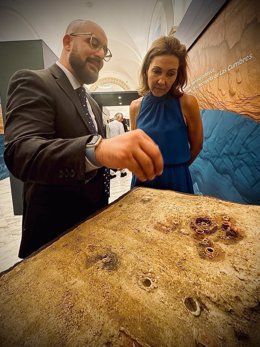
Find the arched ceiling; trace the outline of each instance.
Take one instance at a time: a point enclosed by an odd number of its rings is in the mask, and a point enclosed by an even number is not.
[[[84,0],[44,0],[0,0],[0,41],[42,39],[58,57],[62,48],[62,38],[69,21],[80,18],[93,20],[103,27],[109,39],[109,47],[113,54],[113,58],[105,64],[100,73],[100,77],[107,81],[109,78],[120,79],[132,90],[137,88],[139,70],[142,59],[150,43],[157,37],[168,33],[172,26],[178,26],[189,5],[192,0],[94,0],[90,1]]]

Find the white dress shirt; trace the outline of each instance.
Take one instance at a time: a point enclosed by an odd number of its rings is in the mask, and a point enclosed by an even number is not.
[[[95,152],[94,148],[86,148],[85,159],[86,157],[86,172],[88,172],[96,169],[102,167],[97,161],[95,156]],[[80,87],[81,87],[81,85],[74,75],[58,61],[56,63],[63,71],[67,77],[71,84],[74,90],[75,90]],[[88,99],[87,100],[86,99],[87,103],[88,110],[91,116],[96,129],[97,130],[98,130],[97,123],[95,117]],[[88,93],[88,89],[87,89],[84,84],[83,86],[86,90],[87,94]]]

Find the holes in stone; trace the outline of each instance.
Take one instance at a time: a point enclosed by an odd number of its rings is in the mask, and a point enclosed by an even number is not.
[[[187,298],[185,298],[184,302],[186,307],[188,310],[193,312],[196,311],[197,307],[195,301],[194,302],[193,298],[189,297]]]
[[[212,254],[214,251],[215,250],[211,247],[207,247],[206,250],[208,253]]]
[[[230,219],[230,217],[226,215],[223,215],[222,218],[223,221],[229,221]]]
[[[216,222],[214,222],[211,218],[207,217],[197,217],[192,221],[190,225],[193,230],[198,234],[200,235],[206,233],[204,234],[209,234],[214,233],[217,229],[218,227]]]
[[[214,244],[213,241],[209,240],[210,239],[204,238],[198,245],[198,251],[201,258],[206,259],[212,261],[218,261],[224,258],[224,253],[220,246]]]
[[[222,224],[222,228],[223,230],[227,230],[230,229],[231,225],[232,224],[228,221],[223,221]]]
[[[206,247],[204,250],[204,257],[211,259],[217,256],[218,255],[218,251],[215,248],[211,247]]]
[[[150,292],[151,291],[155,290],[157,287],[157,279],[153,272],[147,272],[142,274],[141,274],[139,278],[138,279],[138,285],[143,289]]]
[[[223,216],[222,217],[222,221],[221,228],[224,232],[225,230],[225,235],[220,237],[223,239],[228,240],[232,240],[237,241],[238,237],[240,239],[242,238],[241,234],[238,230],[238,228],[231,223],[230,217],[229,217],[225,215]]]
[[[201,241],[200,241],[199,245],[205,247],[213,247],[213,243],[210,239],[206,238],[205,238]]]
[[[184,304],[187,310],[191,313],[196,316],[199,316],[201,312],[200,306],[198,300],[191,297],[188,297],[184,299]]]
[[[145,278],[143,281],[143,285],[146,287],[150,287],[152,283],[150,279],[149,278]]]

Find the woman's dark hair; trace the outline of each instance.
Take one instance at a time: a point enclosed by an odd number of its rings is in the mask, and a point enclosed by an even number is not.
[[[151,47],[145,55],[141,69],[140,78],[140,82],[139,95],[145,95],[149,93],[149,90],[147,74],[149,67],[154,57],[164,55],[172,55],[176,56],[179,60],[179,66],[176,80],[172,86],[171,90],[172,96],[181,96],[183,93],[183,89],[187,84],[187,69],[188,65],[187,60],[188,56],[186,46],[180,43],[178,39],[172,36],[162,36],[153,42]]]

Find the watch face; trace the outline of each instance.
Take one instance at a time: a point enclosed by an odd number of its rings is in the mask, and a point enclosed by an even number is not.
[[[93,135],[93,136],[90,142],[87,143],[87,146],[94,146],[98,145],[102,138],[101,135]]]

